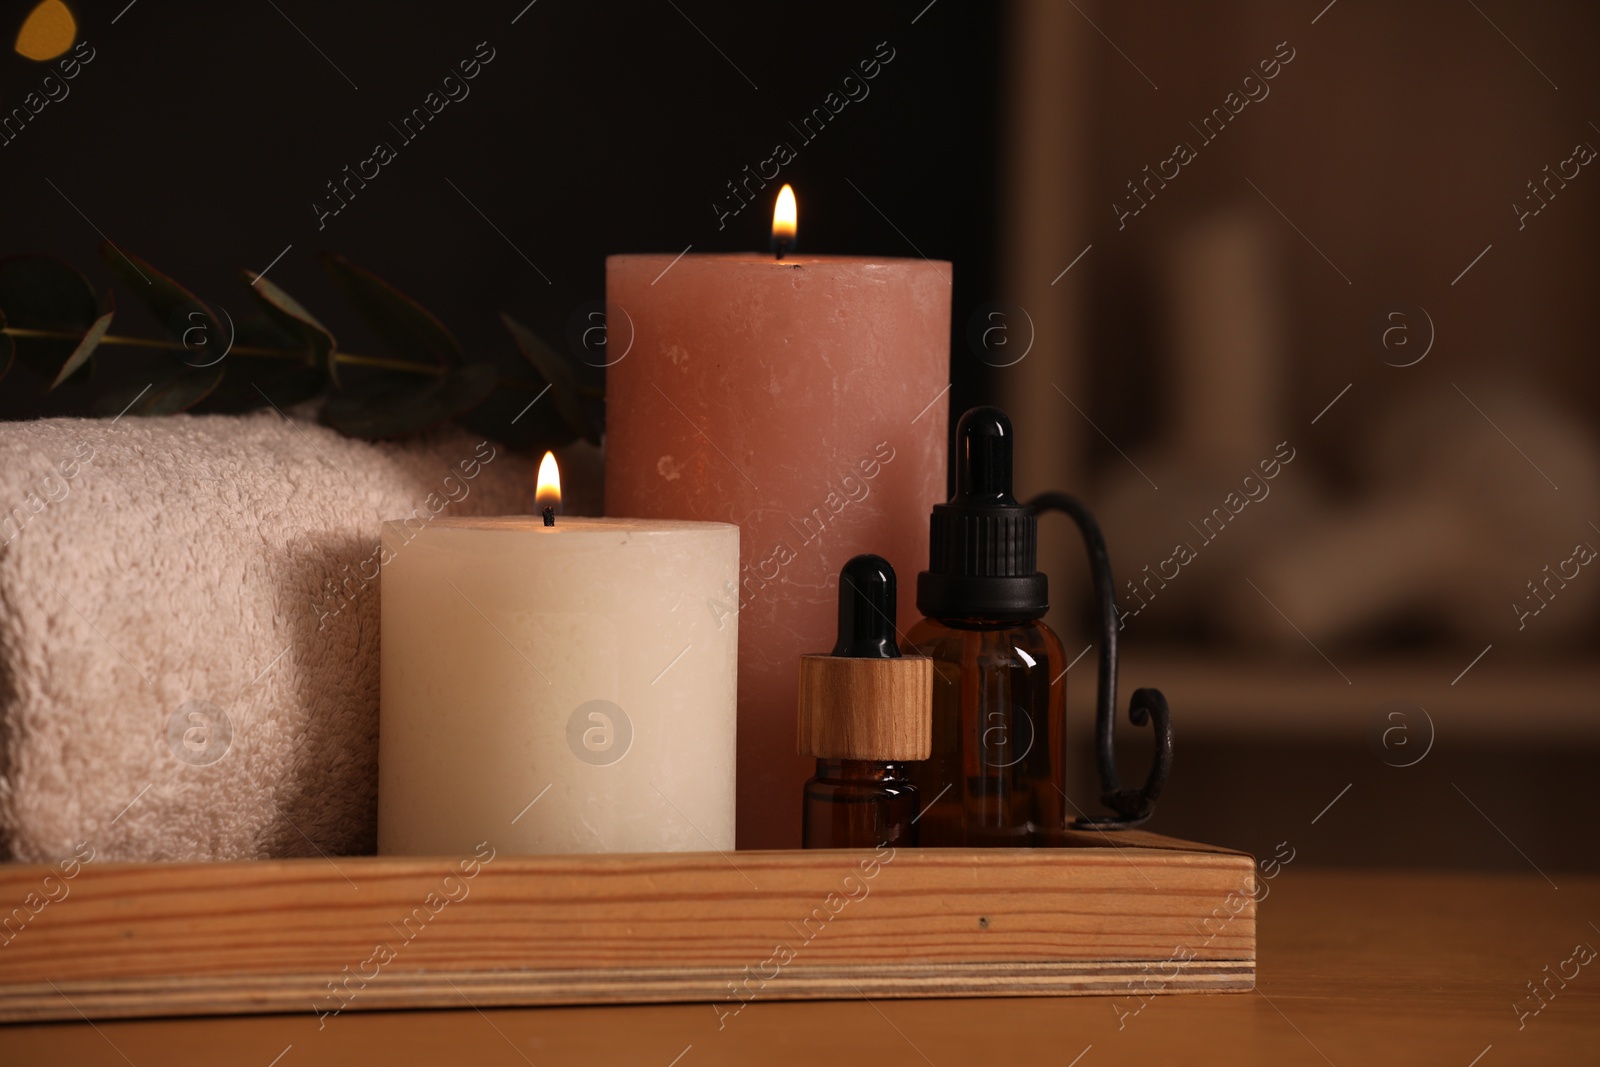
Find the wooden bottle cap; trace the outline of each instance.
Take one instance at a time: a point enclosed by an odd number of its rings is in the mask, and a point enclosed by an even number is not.
[[[802,755],[819,758],[889,761],[925,760],[931,756],[933,663],[928,657],[862,658],[816,654],[800,657],[799,684],[798,747]]]

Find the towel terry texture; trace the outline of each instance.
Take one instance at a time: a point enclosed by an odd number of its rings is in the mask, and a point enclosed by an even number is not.
[[[412,517],[417,526],[441,515],[527,513],[531,503],[531,464],[501,447],[452,429],[403,444],[374,444],[341,437],[306,418],[249,415],[0,422],[0,681],[0,848],[13,860],[53,862],[87,843],[98,860],[214,860],[364,853],[375,847],[379,624],[376,552],[382,520]]]

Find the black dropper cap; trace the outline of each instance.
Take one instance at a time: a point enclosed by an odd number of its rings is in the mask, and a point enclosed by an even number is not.
[[[996,406],[970,408],[959,420],[956,433],[957,490],[948,503],[933,505],[930,528],[930,566],[918,578],[917,607],[928,618],[1006,621],[1022,621],[1044,617],[1048,607],[1047,576],[1037,571],[1037,517],[1033,507],[1019,504],[1012,494],[1013,430],[1009,417]]]
[[[888,659],[900,657],[896,636],[896,576],[892,567],[882,556],[863,554],[854,557],[845,564],[840,573],[838,629],[837,643],[830,654],[836,657]]]

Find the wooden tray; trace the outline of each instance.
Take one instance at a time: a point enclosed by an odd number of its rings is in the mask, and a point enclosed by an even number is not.
[[[0,1021],[165,1015],[638,1002],[707,1001],[730,1013],[755,999],[1107,994],[1251,990],[1255,980],[1255,863],[1246,854],[1131,832],[1075,834],[1071,847],[1052,849],[817,851],[521,857],[482,855],[471,860],[357,857],[202,864],[85,863],[68,879],[59,866],[0,865],[0,906],[19,905],[0,919]]]

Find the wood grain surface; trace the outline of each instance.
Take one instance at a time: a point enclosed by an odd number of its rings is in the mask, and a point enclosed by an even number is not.
[[[731,1010],[756,1001],[859,995],[893,997],[1098,993],[1144,982],[1149,991],[1250,989],[1254,962],[1254,861],[1247,855],[1138,834],[1087,834],[1061,849],[755,852],[605,856],[503,857],[486,848],[472,859],[349,858],[209,864],[82,864],[73,877],[34,865],[0,868],[0,900],[34,900],[55,893],[0,949],[0,1020],[313,1010],[323,1017],[361,1010],[452,1005],[464,994],[482,1006],[703,1000]]]
[[[925,760],[932,752],[933,660],[918,656],[903,656],[892,659],[849,658],[818,654],[799,657],[797,744],[801,755],[839,759],[888,760]]]

